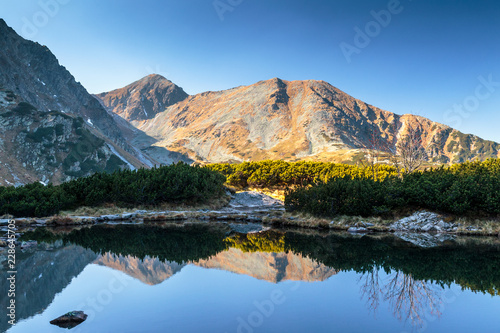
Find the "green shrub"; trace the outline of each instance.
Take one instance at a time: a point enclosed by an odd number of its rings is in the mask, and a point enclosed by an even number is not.
[[[140,205],[158,205],[164,203],[204,203],[224,195],[224,177],[218,173],[204,168],[190,166],[183,163],[151,169],[127,170],[122,170],[111,173],[98,173],[85,178],[80,178],[55,186],[36,183],[18,187],[0,187],[0,214],[11,214],[17,217],[22,216],[46,216],[56,214],[61,210],[72,209],[82,206],[96,206],[108,203],[128,207],[132,207]]]
[[[238,188],[244,188],[248,186],[266,188],[274,187],[303,186],[310,184],[324,183],[331,179],[340,178],[347,176],[355,178],[374,178],[381,180],[387,177],[397,175],[397,168],[385,165],[376,165],[375,168],[361,167],[346,164],[304,161],[296,162],[287,162],[280,160],[273,161],[267,160],[268,161],[250,162],[246,162],[238,164],[211,164],[206,167],[212,170],[219,172],[225,176],[227,184]]]
[[[32,113],[34,111],[36,111],[36,108],[32,105],[28,103],[24,102],[20,102],[17,106],[12,109],[13,112],[18,114],[21,115],[28,115]]]
[[[26,137],[28,139],[38,143],[45,141],[43,140],[52,141],[53,138],[55,134],[55,128],[53,127],[39,127],[33,132],[29,132]]]
[[[500,212],[500,159],[490,159],[483,162],[468,162],[447,167],[441,167],[424,171],[419,171],[406,175],[402,179],[391,175],[378,182],[372,179],[347,176],[340,178],[334,178],[324,183],[319,183],[309,187],[301,187],[287,192],[285,198],[285,205],[288,210],[306,212],[314,215],[332,217],[338,215],[382,215],[393,209],[403,209],[407,206],[460,215],[483,216],[497,216]]]

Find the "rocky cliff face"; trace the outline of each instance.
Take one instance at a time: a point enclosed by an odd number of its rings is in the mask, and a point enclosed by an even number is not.
[[[119,148],[114,146],[107,138],[103,137],[93,128],[87,125],[81,117],[76,118],[67,114],[57,111],[41,112],[29,103],[24,102],[11,91],[0,89],[0,185],[20,185],[37,181],[59,183],[77,177],[87,176],[100,171],[112,171],[133,166],[118,152]]]
[[[95,96],[101,101],[104,106],[128,121],[152,119],[158,113],[163,111],[166,107],[170,106],[187,98],[188,94],[184,92],[184,90],[162,76],[156,74],[152,74],[123,88],[109,92],[99,94]]]
[[[74,118],[81,117],[92,132],[113,144],[114,149],[123,149],[122,156],[128,164],[138,167],[148,164],[149,160],[142,153],[131,146],[123,136],[120,129],[115,122],[112,115],[107,112],[97,99],[90,95],[80,83],[76,82],[74,78],[58,61],[48,48],[37,43],[23,39],[0,18],[0,88],[15,95],[19,99],[32,105],[38,110],[40,119],[48,115],[51,111],[56,110]],[[38,159],[44,159],[47,155],[40,155]],[[5,140],[4,133],[0,133],[0,137]],[[3,103],[5,107],[5,97]]]
[[[203,93],[189,97],[167,108],[152,119],[131,121],[133,125],[155,139],[155,146],[187,155],[194,160],[204,162],[217,162],[274,159],[294,160],[309,159],[335,161],[352,161],[353,155],[360,154],[360,150],[373,148],[372,137],[380,138],[379,150],[394,151],[397,143],[408,131],[410,125],[422,135],[422,144],[428,151],[428,159],[435,162],[457,162],[472,158],[482,159],[499,156],[500,145],[473,135],[464,134],[449,127],[418,116],[397,114],[379,109],[352,97],[323,81],[287,81],[274,79],[223,91]]]

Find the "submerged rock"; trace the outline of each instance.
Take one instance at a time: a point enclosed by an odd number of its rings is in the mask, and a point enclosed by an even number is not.
[[[87,319],[87,315],[82,311],[73,311],[65,314],[49,322],[52,324],[58,326],[62,328],[71,328],[75,327],[80,324]]]

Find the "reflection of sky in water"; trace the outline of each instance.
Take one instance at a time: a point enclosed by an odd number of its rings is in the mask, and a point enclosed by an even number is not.
[[[239,332],[267,332],[385,332],[420,331],[412,327],[411,320],[398,320],[394,312],[394,300],[385,299],[391,282],[396,275],[379,272],[378,280],[381,291],[375,313],[371,308],[369,295],[362,292],[373,285],[367,284],[366,276],[352,272],[341,272],[322,282],[299,282],[287,281],[276,284],[246,276],[215,269],[206,269],[190,265],[158,285],[147,285],[120,272],[106,267],[90,264],[61,293],[57,294],[50,306],[42,313],[20,322],[7,332],[62,332],[61,328],[50,325],[49,321],[71,310],[85,310],[89,317],[86,322],[70,331],[73,332]],[[430,316],[421,310],[424,332],[500,332],[500,298],[461,290],[460,286],[452,285],[451,290],[427,284],[435,293],[435,298],[443,300],[439,307],[440,317]],[[270,307],[272,295],[279,301]],[[404,288],[400,279],[394,283]]]

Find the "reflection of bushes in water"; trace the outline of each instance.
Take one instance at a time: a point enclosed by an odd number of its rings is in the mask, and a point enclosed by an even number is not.
[[[112,226],[100,225],[75,231],[67,235],[55,235],[45,229],[38,229],[23,236],[23,240],[29,239],[52,242],[58,239],[88,248],[97,253],[111,252],[118,255],[130,255],[142,259],[147,256],[157,258],[163,261],[174,261],[179,263],[209,258],[231,247],[247,252],[272,252],[279,253],[289,251],[306,256],[337,270],[354,271],[358,273],[371,273],[380,268],[388,272],[392,270],[411,275],[412,279],[435,282],[442,286],[456,283],[467,289],[496,295],[500,295],[500,271],[497,266],[500,261],[500,251],[498,247],[476,244],[464,246],[454,244],[425,249],[416,247],[391,236],[375,238],[367,236],[360,238],[346,237],[340,234],[320,235],[308,235],[292,232],[282,233],[274,231],[244,235],[240,233],[227,238],[225,228],[203,225],[164,228],[152,226],[124,225]]]
[[[26,241],[35,240],[38,242],[42,242],[50,244],[62,239],[62,235],[58,235],[50,231],[46,228],[37,228],[33,231],[28,231],[23,234],[19,239],[19,241]]]
[[[239,249],[244,252],[268,252],[279,253],[284,252],[285,246],[285,237],[284,233],[273,231],[270,231],[261,233],[241,234],[237,234],[230,237],[224,239],[224,243],[231,248],[235,248]]]
[[[370,237],[354,238],[343,237],[338,235],[320,236],[312,236],[295,233],[287,233],[285,237],[286,249],[309,257],[335,269],[365,273],[381,268],[388,272],[392,270],[399,271],[412,276],[414,279],[435,282],[443,286],[455,283],[473,291],[479,291],[496,295],[500,295],[500,271],[497,266],[500,261],[500,250],[496,247],[476,244],[469,246],[447,245],[426,249],[412,246],[391,236],[375,239]]]
[[[85,228],[71,232],[71,234],[56,236],[56,238],[61,239],[66,243],[76,244],[100,254],[111,252],[117,255],[130,255],[143,260],[146,256],[157,258],[162,261],[173,261],[179,263],[209,258],[225,250],[226,246],[223,241],[225,234],[225,230],[196,225],[190,226],[166,228],[150,226],[124,225],[111,226],[99,225],[91,228]],[[53,237],[49,236],[50,232],[43,229],[36,229],[36,231],[24,234],[24,239],[32,239],[42,241],[54,241]]]

